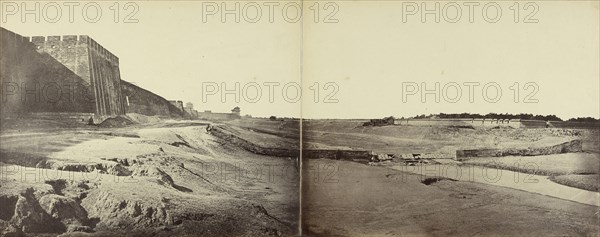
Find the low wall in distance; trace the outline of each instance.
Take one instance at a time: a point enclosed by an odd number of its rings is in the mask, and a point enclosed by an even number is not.
[[[507,127],[518,128],[522,126],[521,121],[517,119],[513,120],[485,119],[396,119],[394,124],[397,125],[420,126],[461,126],[484,127]],[[544,124],[546,122],[540,121]]]
[[[435,153],[404,153],[406,154],[402,154],[396,155],[396,156],[402,159],[412,159],[416,157],[418,157],[422,159],[454,159],[456,158],[455,154]]]
[[[230,120],[239,119],[241,118],[240,115],[232,113],[221,113],[203,112],[198,112],[197,115],[198,119],[200,119],[212,121],[217,121]]]
[[[524,128],[544,128],[548,127],[553,128],[585,129],[600,128],[600,122],[581,122],[559,121],[551,121],[547,122],[542,120],[534,120],[506,119],[504,120],[500,119],[396,119],[394,123],[395,125],[412,126],[461,126],[484,127],[501,127]]]

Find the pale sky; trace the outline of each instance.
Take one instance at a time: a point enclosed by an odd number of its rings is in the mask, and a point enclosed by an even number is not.
[[[241,15],[240,23],[236,23],[233,15],[228,15],[224,24],[219,11],[203,21],[202,2],[187,1],[165,2],[158,1],[138,2],[139,10],[135,16],[139,23],[123,23],[122,18],[134,8],[120,11],[120,23],[113,22],[114,11],[109,10],[112,2],[99,2],[104,12],[97,23],[87,23],[81,15],[81,6],[75,8],[74,23],[68,22],[68,8],[62,5],[63,15],[58,23],[49,23],[43,17],[38,24],[30,14],[23,24],[19,13],[6,16],[6,7],[1,10],[5,19],[1,26],[25,36],[82,34],[90,36],[120,58],[121,77],[170,100],[175,99],[194,103],[197,110],[228,111],[235,106],[241,106],[242,114],[288,116],[312,118],[374,118],[392,115],[399,117],[435,113],[516,113],[555,114],[564,119],[581,116],[600,117],[599,20],[598,2],[572,1],[537,2],[537,12],[531,16],[539,23],[524,23],[523,19],[534,10],[534,6],[524,9],[524,2],[520,6],[519,23],[514,22],[513,2],[498,2],[503,14],[496,23],[488,23],[482,16],[483,1],[474,10],[473,24],[469,22],[468,8],[458,1],[463,17],[455,24],[445,19],[455,17],[454,9],[444,12],[447,1],[440,1],[441,12],[440,23],[434,22],[434,15],[428,15],[424,24],[418,12],[403,19],[403,3],[398,1],[333,1],[325,8],[326,1],[319,1],[318,23],[315,23],[315,2],[304,2],[304,18],[294,23],[287,22],[281,14],[285,1],[274,7],[273,23],[269,21],[269,9],[263,1],[256,1],[263,14],[256,24],[247,21],[255,16],[254,8],[245,1],[239,1],[241,10],[248,8],[248,15]],[[237,82],[248,87],[248,98],[236,103],[233,95],[228,95],[225,102],[221,101],[220,94],[208,95],[204,104],[202,83],[224,84],[232,90]],[[441,102],[435,103],[433,95],[427,95],[425,103],[421,102],[420,94],[408,95],[403,103],[402,85],[426,85],[431,91],[437,81],[440,85]],[[503,92],[497,103],[485,102],[481,89],[485,83],[497,83]],[[286,84],[304,86],[302,100],[295,103],[284,100],[282,87]],[[479,82],[480,86],[474,87],[474,102],[470,103],[464,82]],[[455,98],[456,88],[451,87],[444,93],[443,86],[460,85],[462,94],[453,104],[442,97]],[[252,82],[261,85],[262,97],[255,103],[250,103],[256,94]],[[273,103],[269,101],[269,88],[264,83],[280,83],[274,89]],[[535,86],[537,91],[531,99],[537,99],[538,103],[523,103],[526,96],[533,91]],[[316,82],[320,83],[318,102],[314,102],[316,87],[308,88]],[[328,101],[337,103],[324,103],[325,97],[335,89],[339,90]],[[519,85],[519,97],[514,101],[514,83]],[[288,99],[295,97],[294,87],[289,87]],[[323,23],[328,14],[338,22]],[[289,7],[287,17],[294,18],[294,7]],[[235,1],[225,1],[227,8],[234,8]],[[435,2],[427,2],[426,8],[435,8]],[[496,97],[492,86],[488,98]],[[222,2],[203,2],[220,6]],[[530,81],[534,86],[523,88]],[[494,17],[493,7],[488,16]]]

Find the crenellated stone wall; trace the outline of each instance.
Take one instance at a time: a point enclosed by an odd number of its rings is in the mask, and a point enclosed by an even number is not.
[[[164,98],[126,81],[122,80],[121,83],[122,93],[125,99],[125,108],[127,113],[136,113],[151,116],[183,118],[183,112]]]
[[[83,78],[73,70],[85,70],[85,67],[76,68],[74,61],[78,60],[85,61],[86,58],[74,58],[65,65],[54,57],[39,49],[43,48],[31,42],[28,38],[0,27],[0,117],[20,117],[27,114],[42,112],[95,113],[95,97],[88,79]],[[85,48],[74,45],[68,49],[76,54],[85,52]],[[58,46],[53,47],[56,51]]]
[[[31,37],[31,42],[36,45],[36,50],[40,53],[49,55],[86,81],[89,85],[95,99],[96,114],[102,116],[113,116],[125,114],[124,104],[122,100],[121,90],[121,81],[119,67],[119,59],[95,41],[88,36],[64,35],[66,36],[35,36]]]

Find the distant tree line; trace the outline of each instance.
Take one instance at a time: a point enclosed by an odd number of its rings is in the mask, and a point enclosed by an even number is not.
[[[478,114],[469,113],[451,114],[441,113],[439,114],[434,114],[426,115],[422,114],[411,118],[416,119],[435,118],[446,119],[453,119],[460,118],[467,119],[471,118],[480,119],[511,119],[532,120],[555,121],[564,121],[555,115],[536,115],[523,113],[519,114],[513,114],[503,113],[505,114],[489,113],[484,115]],[[581,118],[584,119],[591,119],[589,118]]]
[[[572,122],[599,122],[600,120],[600,119],[598,119],[590,117],[579,117],[577,118],[572,118],[567,121]]]

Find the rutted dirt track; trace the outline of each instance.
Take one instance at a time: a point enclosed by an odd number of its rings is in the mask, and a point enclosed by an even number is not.
[[[245,235],[249,236],[266,235],[294,235],[297,231],[298,189],[298,173],[295,160],[291,158],[260,156],[226,144],[208,134],[202,124],[180,124],[156,125],[145,128],[138,127],[105,129],[81,129],[66,131],[45,131],[43,135],[35,133],[3,133],[1,147],[0,227],[3,235],[35,234],[64,235],[86,232],[93,236],[113,236],[128,233],[163,236],[180,235]]]

